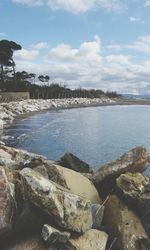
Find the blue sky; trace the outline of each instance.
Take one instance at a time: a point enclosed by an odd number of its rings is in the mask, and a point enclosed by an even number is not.
[[[126,93],[141,94],[146,93],[150,94],[150,0],[67,0],[0,0],[0,40],[5,39],[16,41],[22,46],[22,50],[15,52],[14,57],[16,64],[17,70],[25,70],[39,74],[47,74],[51,76],[51,81],[64,82],[71,88],[79,87],[94,88],[100,88],[104,90],[116,90],[121,93]]]

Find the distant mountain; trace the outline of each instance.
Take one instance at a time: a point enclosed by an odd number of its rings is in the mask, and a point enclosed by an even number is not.
[[[122,94],[122,96],[132,99],[150,99],[150,94],[140,95],[126,94]]]

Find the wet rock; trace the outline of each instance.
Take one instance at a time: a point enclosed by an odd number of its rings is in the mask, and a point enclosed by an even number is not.
[[[105,213],[104,217],[107,230],[112,242],[114,242],[113,247],[110,249],[119,250],[146,250],[150,249],[150,243],[142,224],[140,220],[134,212],[121,202],[117,196],[113,195],[111,195],[105,207]]]
[[[106,245],[108,237],[108,235],[104,232],[99,231],[94,229],[92,229],[82,234],[84,235],[79,236],[69,239],[68,243],[64,246],[64,250],[104,250],[106,249]]]
[[[26,194],[29,201],[39,208],[55,221],[56,224],[63,228],[71,230],[77,232],[84,232],[92,227],[92,223],[91,206],[90,202],[89,202],[74,194],[69,192],[70,191],[57,184],[53,182],[48,180],[38,173],[34,171],[29,168],[24,168],[20,173],[22,177]]]
[[[95,229],[100,229],[102,228],[102,224],[104,213],[104,206],[102,205],[96,204],[92,204],[91,207],[92,213],[93,223],[92,228]]]
[[[120,190],[121,190],[121,194],[123,194],[125,198],[127,203],[133,206],[137,211],[145,227],[145,228],[149,235],[150,233],[150,177],[142,175],[143,174],[137,173],[128,173],[121,175],[117,180],[117,185]]]
[[[85,162],[81,160],[76,156],[71,153],[65,153],[64,156],[62,156],[58,163],[60,165],[66,168],[68,168],[81,173],[93,173],[93,171],[91,167]]]
[[[63,243],[63,244],[67,242],[69,239],[71,235],[69,232],[62,232],[58,230],[53,227],[48,225],[44,225],[42,229],[42,234],[41,234],[44,241],[49,244],[59,243]]]
[[[147,167],[149,163],[149,157],[148,153],[146,149],[141,147],[137,147],[122,155],[121,157],[116,160],[104,165],[95,173],[91,179],[96,186],[100,193],[106,194],[111,192],[111,191],[114,187],[116,183],[116,178],[120,175],[126,172],[143,172]]]
[[[1,236],[5,233],[9,232],[12,228],[14,220],[15,212],[16,208],[15,199],[15,194],[14,185],[11,183],[9,183],[4,169],[2,168],[4,167],[0,167],[0,236]]]

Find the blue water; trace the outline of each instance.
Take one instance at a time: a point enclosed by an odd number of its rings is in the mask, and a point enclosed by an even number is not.
[[[150,106],[108,106],[104,107],[99,107],[81,108],[56,111],[47,111],[33,114],[32,116],[28,116],[21,119],[17,119],[9,128],[4,131],[6,135],[12,136],[7,141],[7,145],[23,149],[47,156],[48,159],[57,160],[67,151],[74,153],[79,157],[97,168],[104,163],[116,158],[126,151],[136,146],[145,146],[150,151]]]

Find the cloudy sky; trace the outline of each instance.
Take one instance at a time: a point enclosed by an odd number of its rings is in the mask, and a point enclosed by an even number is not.
[[[121,93],[126,93],[141,94],[145,93],[150,94],[150,0],[0,0],[0,40],[4,39],[16,41],[22,46],[22,50],[15,52],[14,57],[17,66],[17,70],[26,70],[30,73],[33,72],[37,74],[46,74],[50,75],[52,81],[66,82],[69,87],[73,88],[77,87],[98,88],[105,90],[116,90]]]

